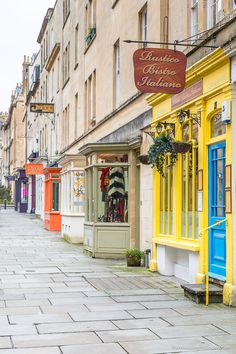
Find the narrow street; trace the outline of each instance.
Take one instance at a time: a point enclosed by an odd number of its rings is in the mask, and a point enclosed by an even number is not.
[[[0,210],[1,259],[0,264],[1,292],[0,299],[0,353],[39,354],[88,354],[100,354],[179,353],[236,353],[236,311],[220,305],[212,305],[207,308],[192,303],[185,299],[176,279],[151,274],[147,271],[126,271],[123,262],[95,259],[84,256],[80,247],[71,245],[60,239],[59,234],[45,231],[40,221],[27,215],[22,215],[10,210]]]

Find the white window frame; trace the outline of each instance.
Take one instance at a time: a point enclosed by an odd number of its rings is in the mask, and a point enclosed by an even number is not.
[[[222,0],[208,0],[207,18],[208,28],[209,29],[215,26],[222,18]]]
[[[115,45],[115,108],[117,109],[120,105],[120,45],[118,40],[117,43]]]
[[[192,36],[196,36],[198,33],[198,0],[192,0],[191,13],[191,34]]]
[[[145,8],[141,13],[141,40],[143,41],[147,41],[147,9],[145,6]],[[147,45],[148,44],[142,43],[142,48],[145,48]]]

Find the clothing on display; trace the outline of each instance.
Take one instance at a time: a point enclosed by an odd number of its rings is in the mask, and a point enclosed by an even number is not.
[[[124,171],[123,167],[112,167],[110,168],[108,167],[101,170],[100,183],[100,187],[102,194],[102,200],[103,204],[104,215],[99,217],[99,221],[108,222],[127,222],[128,211],[128,192],[125,191],[125,184]]]

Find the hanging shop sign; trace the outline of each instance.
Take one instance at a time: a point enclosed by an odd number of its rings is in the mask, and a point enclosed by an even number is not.
[[[26,175],[42,175],[43,173],[43,165],[41,164],[26,164],[25,167],[26,171]]]
[[[54,113],[54,104],[42,103],[31,103],[30,106],[30,112],[37,113]]]
[[[146,48],[144,49],[139,49],[135,51],[133,56],[135,85],[139,91],[147,93],[160,93],[175,94],[184,90],[185,84],[185,77],[187,61],[186,56],[182,52],[168,49],[150,48]]]

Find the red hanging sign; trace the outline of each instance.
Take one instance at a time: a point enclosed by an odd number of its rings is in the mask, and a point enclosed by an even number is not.
[[[26,171],[26,175],[39,175],[43,174],[43,165],[41,164],[26,164],[25,167]]]
[[[147,48],[143,49],[139,49],[135,51],[133,56],[135,85],[139,91],[147,93],[160,93],[175,94],[184,90],[185,84],[185,77],[187,61],[185,54],[176,50],[153,48]]]

